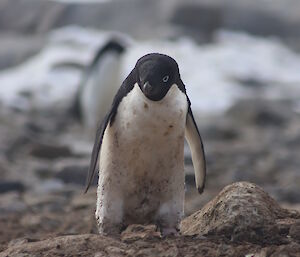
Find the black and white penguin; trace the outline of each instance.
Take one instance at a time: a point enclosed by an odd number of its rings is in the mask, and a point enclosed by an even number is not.
[[[202,141],[192,113],[191,106],[185,87],[181,79],[178,66],[174,59],[164,54],[152,53],[140,58],[131,72],[122,84],[113,101],[111,108],[97,131],[87,179],[87,190],[95,174],[97,163],[99,158],[99,179],[98,183],[96,217],[100,233],[119,233],[121,229],[132,223],[146,224],[151,223],[157,224],[163,234],[177,233],[179,224],[184,212],[184,138],[186,138],[191,151],[197,189],[201,194],[204,188],[206,172],[205,157]]]
[[[91,63],[84,72],[75,101],[73,109],[73,113],[78,117],[89,132],[94,134],[97,128],[98,123],[104,118],[106,113],[108,112],[112,101],[118,89],[121,82],[120,77],[122,62],[122,57],[128,45],[125,39],[123,40],[119,37],[113,37],[108,39],[106,43],[99,48],[94,57]]]

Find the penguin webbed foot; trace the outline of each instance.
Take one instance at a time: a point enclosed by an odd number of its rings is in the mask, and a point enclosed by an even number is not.
[[[161,226],[160,230],[162,238],[169,237],[173,237],[173,236],[175,237],[180,236],[180,232],[178,228],[171,227],[163,228]]]
[[[157,231],[160,231],[162,239],[163,238],[171,236],[179,236],[180,234],[180,228],[179,230],[178,226],[170,226],[162,225],[161,221],[156,223],[157,229]]]

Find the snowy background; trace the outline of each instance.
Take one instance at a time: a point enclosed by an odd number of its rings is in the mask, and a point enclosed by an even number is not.
[[[256,97],[271,99],[292,99],[300,105],[298,97],[300,93],[300,55],[287,47],[279,38],[271,37],[258,37],[239,31],[217,30],[213,36],[213,42],[198,45],[192,38],[183,36],[175,40],[156,39],[140,41],[132,39],[131,44],[122,58],[122,65],[120,77],[120,84],[133,68],[138,58],[150,52],[158,52],[167,54],[176,59],[179,65],[182,77],[185,84],[196,114],[224,112],[240,99]],[[14,107],[24,111],[29,111],[33,109],[50,109],[55,105],[60,105],[66,107],[71,104],[82,78],[83,69],[77,68],[87,66],[91,61],[97,49],[99,49],[113,33],[74,26],[67,26],[49,32],[45,45],[40,52],[23,63],[0,72],[0,102],[7,106]],[[244,85],[252,79],[254,83],[265,85],[267,86],[259,89]]]

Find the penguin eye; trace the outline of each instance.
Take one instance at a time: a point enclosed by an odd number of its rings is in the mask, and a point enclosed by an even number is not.
[[[169,76],[167,75],[163,77],[162,81],[165,83],[169,80]]]

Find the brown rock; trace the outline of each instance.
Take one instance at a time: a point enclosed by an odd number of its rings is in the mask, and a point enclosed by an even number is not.
[[[199,211],[183,220],[181,226],[181,232],[185,235],[192,235],[196,234],[207,235],[221,235],[233,241],[246,241],[256,243],[276,243],[281,240],[279,235],[280,233],[276,220],[291,217],[292,213],[282,208],[267,194],[259,187],[253,184],[246,182],[238,182],[224,188],[213,200],[208,203]]]
[[[26,243],[22,244],[18,244],[8,249],[0,254],[0,256],[17,256],[22,253],[31,253],[27,256],[41,256],[45,255],[50,256],[92,256],[97,251],[105,250],[106,248],[117,247],[122,250],[122,244],[116,240],[109,238],[105,238],[99,235],[93,235],[85,234],[87,235],[67,236],[63,236],[42,241]]]

